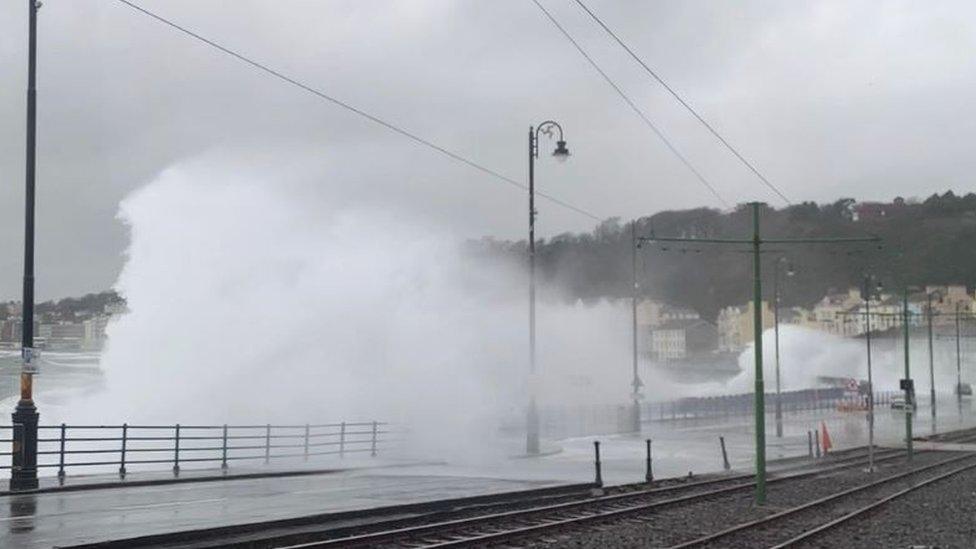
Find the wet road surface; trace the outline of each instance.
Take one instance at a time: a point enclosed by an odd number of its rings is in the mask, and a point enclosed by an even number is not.
[[[45,494],[4,496],[0,502],[0,548],[62,546],[176,531],[280,519],[315,514],[551,486],[559,483],[534,481],[512,481],[493,479],[352,472],[302,477],[253,479],[146,487],[133,487]]]

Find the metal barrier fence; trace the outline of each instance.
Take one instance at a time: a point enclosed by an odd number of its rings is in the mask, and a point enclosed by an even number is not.
[[[705,397],[689,397],[672,401],[643,403],[642,417],[647,421],[655,421],[715,417],[725,417],[753,414],[754,393]],[[781,391],[780,396],[783,413],[794,413],[821,410],[832,410],[849,397],[843,388],[819,388],[788,391]],[[772,413],[775,409],[776,393],[766,393],[766,413]]]
[[[754,394],[748,394],[717,396],[713,397],[690,397],[672,401],[643,403],[642,416],[645,421],[660,421],[703,418],[726,417],[753,414]],[[788,391],[781,392],[781,406],[784,414],[798,414],[810,411],[831,410],[839,410],[846,404],[858,404],[863,407],[867,407],[867,395],[859,393],[854,394],[842,388],[825,388]],[[903,395],[904,391],[875,391],[874,396],[875,407],[890,405],[893,398]],[[766,393],[766,411],[769,415],[775,411],[776,393]]]
[[[557,406],[544,407],[541,411],[541,427],[543,435],[552,438],[559,438],[619,432],[629,432],[632,428],[632,406],[628,404]],[[693,420],[732,421],[754,414],[754,393],[703,397],[690,397],[666,401],[646,401],[640,403],[642,423],[665,423],[675,421]],[[866,394],[854,398],[845,388],[830,388],[781,391],[781,405],[784,416],[794,417],[839,410],[846,404],[855,403],[857,398],[861,399],[861,404],[866,406]],[[903,391],[877,391],[875,395],[875,407],[889,406],[893,397],[903,395]],[[775,412],[776,393],[766,393],[766,414],[772,416]],[[513,429],[521,428],[521,424],[514,424]]]
[[[128,425],[42,425],[38,427],[38,470],[56,468],[58,477],[63,479],[68,468],[118,466],[118,475],[124,478],[129,466],[155,466],[171,464],[174,475],[178,475],[183,464],[219,464],[221,469],[227,469],[230,462],[246,460],[261,461],[267,465],[272,459],[295,458],[307,460],[312,456],[366,454],[375,457],[385,443],[391,443],[389,423],[370,421],[296,425]],[[13,425],[3,425],[0,430],[9,433],[0,443],[13,444]],[[0,453],[9,458],[0,460],[0,469],[11,469],[9,456],[13,455],[13,450]]]

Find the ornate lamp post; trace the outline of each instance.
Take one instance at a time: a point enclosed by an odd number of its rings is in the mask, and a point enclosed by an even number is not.
[[[34,371],[33,327],[34,289],[35,152],[36,132],[36,46],[37,12],[41,4],[36,0],[28,0],[29,15],[26,150],[25,189],[25,234],[22,321],[22,348],[23,366],[20,378],[20,399],[12,416],[13,431],[12,462],[10,485],[11,490],[23,490],[38,488],[37,467],[37,436],[39,415],[32,398],[32,382]]]
[[[530,348],[529,397],[526,426],[526,453],[534,456],[540,452],[539,431],[539,418],[537,400],[537,391],[538,379],[536,363],[536,319],[535,244],[535,218],[534,165],[539,153],[539,133],[551,138],[554,131],[558,131],[557,145],[551,156],[560,161],[566,161],[570,155],[563,136],[563,130],[559,124],[548,119],[534,128],[530,126],[529,133],[529,266],[530,273],[529,290],[529,344]]]

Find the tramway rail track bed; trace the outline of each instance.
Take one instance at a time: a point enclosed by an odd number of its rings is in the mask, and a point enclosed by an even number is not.
[[[912,516],[898,510],[903,498],[907,502],[917,498],[917,494],[927,494],[919,505],[932,504],[939,499],[934,494],[955,478],[965,476],[973,479],[976,487],[976,455],[957,452],[925,452],[916,454],[911,464],[901,457],[880,462],[876,474],[869,476],[859,468],[849,468],[769,485],[767,505],[755,507],[751,492],[746,491],[712,497],[681,506],[674,506],[630,516],[626,520],[597,522],[586,528],[566,529],[519,544],[526,547],[550,546],[588,548],[625,547],[861,547],[904,546],[917,532],[901,525],[891,530],[877,520],[878,513],[890,513],[907,521]],[[956,498],[965,502],[974,499],[970,489],[968,495]],[[963,546],[973,546],[972,527],[970,523],[968,543]],[[955,539],[966,539],[965,531],[960,535],[957,527]]]
[[[666,479],[649,484],[640,483],[610,487],[597,494],[583,487],[561,493],[512,493],[508,498],[422,512],[346,521],[309,522],[297,528],[254,524],[239,532],[231,531],[185,533],[167,540],[119,540],[103,546],[148,547],[246,547],[250,548],[375,547],[472,547],[476,546],[549,547],[664,547],[683,546],[734,547],[770,547],[793,539],[800,546],[826,539],[847,526],[844,521],[818,532],[816,528],[915,485],[948,474],[966,474],[955,469],[976,467],[976,454],[961,452],[921,451],[909,464],[902,449],[875,449],[876,473],[866,475],[867,449],[857,448],[814,460],[782,461],[768,480],[768,504],[758,507],[753,504],[753,476],[747,472],[689,478]],[[797,538],[813,530],[815,535]]]
[[[751,474],[737,474],[724,477],[660,486],[632,486],[600,496],[514,508],[510,510],[411,525],[373,525],[364,531],[337,536],[332,532],[318,540],[306,539],[299,543],[276,543],[273,547],[437,547],[493,545],[576,544],[588,535],[632,525],[649,532],[664,529],[651,539],[636,540],[631,546],[666,546],[672,543],[666,537],[670,522],[687,519],[690,510],[709,516],[710,521],[724,527],[745,517],[758,518],[770,513],[770,509],[752,509],[751,502],[753,484]],[[786,468],[770,479],[770,487],[801,485],[796,489],[806,496],[848,483],[855,484],[843,472],[862,469],[866,463],[866,452],[853,451],[818,461],[817,470],[809,470],[809,463]],[[902,470],[903,452],[896,450],[877,450],[876,463],[885,470]],[[933,459],[934,452],[917,455],[915,465]],[[686,524],[681,527],[686,535],[696,532]],[[617,539],[610,546],[621,545]]]

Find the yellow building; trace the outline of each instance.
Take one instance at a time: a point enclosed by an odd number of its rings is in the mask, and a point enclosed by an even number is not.
[[[719,339],[719,349],[723,351],[738,351],[754,341],[753,319],[754,315],[754,304],[750,302],[742,306],[732,306],[722,309],[719,313],[717,320]],[[768,302],[763,301],[761,307],[763,330],[773,328],[775,319],[773,311]]]
[[[639,327],[645,330],[655,328],[669,322],[679,320],[694,320],[700,318],[697,312],[690,309],[674,306],[651,300],[640,300],[637,306],[637,322]]]
[[[976,310],[973,294],[968,293],[966,286],[960,285],[951,285],[947,286],[926,286],[925,290],[932,298],[933,324],[943,326],[952,325],[955,321],[954,315],[958,303],[958,311],[962,314],[971,313]]]

